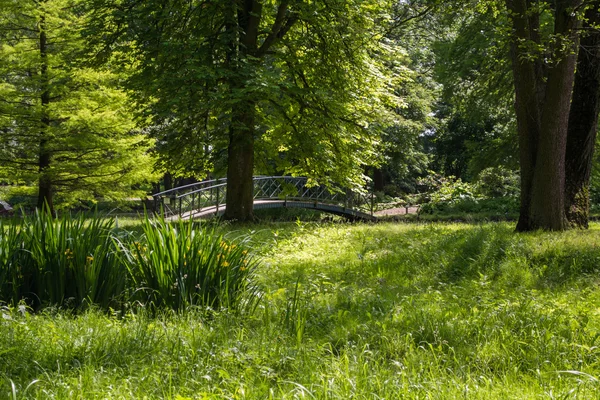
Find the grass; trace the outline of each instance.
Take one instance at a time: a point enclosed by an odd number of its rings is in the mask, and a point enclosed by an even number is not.
[[[466,399],[594,399],[600,397],[600,295],[598,273],[600,266],[600,225],[594,223],[588,232],[513,234],[511,224],[322,224],[301,222],[236,228],[228,236],[252,234],[255,250],[263,259],[256,272],[263,298],[254,311],[239,315],[217,311],[208,316],[200,310],[145,312],[105,312],[92,308],[78,314],[52,308],[33,314],[24,307],[2,307],[0,315],[0,396],[11,398],[166,398],[170,399],[239,398],[291,398],[346,399],[353,398]]]

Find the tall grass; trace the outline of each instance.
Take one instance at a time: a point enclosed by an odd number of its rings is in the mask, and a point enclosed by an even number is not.
[[[0,397],[14,393],[17,398],[152,398],[182,399],[217,398],[278,399],[282,398],[363,399],[600,399],[600,293],[597,276],[600,269],[600,226],[594,223],[589,231],[515,234],[511,225],[401,224],[355,225],[299,223],[250,227],[262,243],[262,262],[255,272],[266,294],[253,313],[212,312],[208,319],[200,306],[183,313],[140,308],[119,313],[117,317],[92,309],[77,314],[51,309],[31,314],[23,307],[0,307]],[[166,227],[151,226],[165,238],[167,232],[179,243],[190,229],[199,232],[206,228],[176,224]],[[145,237],[120,238],[122,246],[141,246],[144,253],[151,251]],[[132,288],[143,286],[141,274]],[[128,256],[137,257],[134,247],[129,248]],[[149,289],[140,290],[147,302]],[[186,246],[172,252],[187,252]]]
[[[23,297],[23,293],[29,290],[28,285],[32,268],[30,259],[25,252],[23,248],[23,240],[21,226],[10,222],[7,224],[0,220],[0,299],[9,302],[16,303]]]

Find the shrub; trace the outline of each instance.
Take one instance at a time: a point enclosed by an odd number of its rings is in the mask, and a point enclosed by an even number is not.
[[[476,184],[478,193],[484,197],[490,198],[507,197],[518,197],[520,190],[520,178],[518,172],[509,170],[500,166],[487,168],[481,171]]]
[[[112,240],[111,229],[114,221],[96,216],[91,218],[64,216],[57,220],[47,213],[36,212],[31,216],[15,221],[7,226],[0,226],[2,234],[0,249],[0,299],[14,303],[24,300],[33,307],[45,305],[58,305],[76,308],[84,307],[93,303],[106,308],[114,304],[124,288],[126,271],[120,263]]]
[[[167,307],[177,310],[183,310],[190,306],[236,309],[244,300],[255,300],[251,294],[253,272],[256,265],[255,260],[243,243],[232,243],[216,232],[214,227],[208,228],[189,221],[179,221],[175,223],[168,223],[163,217],[153,221],[147,218],[143,224],[143,236],[138,240],[131,238],[124,246],[127,264],[136,289],[135,300],[158,307]],[[243,298],[247,294],[251,295],[247,299]]]
[[[475,194],[475,188],[472,184],[456,179],[452,176],[446,178],[438,176],[432,178],[435,185],[428,185],[436,189],[428,195],[429,201],[421,206],[421,213],[430,213],[444,211],[449,208],[464,204],[477,204],[477,198]]]

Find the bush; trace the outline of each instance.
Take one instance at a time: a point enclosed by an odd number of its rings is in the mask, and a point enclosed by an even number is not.
[[[518,197],[520,192],[520,177],[518,171],[511,171],[501,166],[487,168],[481,171],[476,184],[477,192],[482,196],[487,198],[510,197]]]
[[[421,213],[430,213],[444,211],[449,208],[464,204],[477,204],[477,198],[475,194],[475,187],[471,184],[460,180],[452,176],[446,178],[438,175],[434,175],[424,180],[423,184],[435,190],[428,193],[428,201],[421,206]]]
[[[504,216],[518,213],[519,207],[519,202],[517,198],[511,197],[502,197],[504,198],[480,199],[471,199],[457,200],[453,202],[427,203],[421,206],[420,212],[424,214],[464,214],[487,213],[494,215],[500,215]]]
[[[122,307],[130,301],[139,301],[143,304],[182,310],[189,306],[196,306],[233,309],[257,299],[251,292],[253,271],[257,263],[243,243],[233,243],[211,229],[200,227],[191,222],[167,223],[163,218],[153,222],[147,218],[142,227],[143,233],[139,240],[131,233],[125,233],[123,238],[117,237],[113,219],[96,216],[88,218],[66,214],[57,220],[47,213],[36,212],[32,216],[8,222],[0,221],[0,301],[14,305],[24,300],[30,307],[56,306],[82,310],[93,304],[105,309]]]
[[[190,306],[233,309],[238,307],[244,300],[244,296],[252,286],[251,281],[256,264],[255,260],[242,243],[233,243],[216,233],[215,229],[197,225],[191,221],[170,224],[162,218],[152,221],[147,218],[143,224],[143,234],[139,241],[130,239],[123,250],[126,257],[126,263],[137,290],[133,298],[156,307],[166,307],[178,310],[183,310]],[[253,300],[251,295],[247,300]]]
[[[14,303],[24,300],[31,306],[61,305],[76,308],[81,308],[93,303],[106,308],[116,303],[116,298],[124,291],[126,271],[119,261],[111,234],[112,220],[97,217],[85,219],[81,216],[73,218],[68,214],[57,220],[47,213],[37,212],[31,216],[14,221],[7,226],[0,225],[1,234],[0,279],[0,299]]]
[[[430,192],[424,196],[425,203],[421,205],[420,214],[438,214],[485,213],[504,215],[518,212],[519,177],[517,173],[500,167],[486,169],[482,171],[476,184],[464,182],[451,176],[445,177],[435,174],[423,179],[422,184],[429,188]]]

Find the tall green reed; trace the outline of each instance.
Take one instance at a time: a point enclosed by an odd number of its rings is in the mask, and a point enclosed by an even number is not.
[[[243,242],[233,243],[217,232],[215,227],[211,228],[191,221],[181,221],[170,223],[163,218],[153,220],[146,218],[142,224],[143,234],[139,240],[132,239],[126,244],[122,243],[127,265],[136,289],[133,300],[159,307],[165,307],[177,310],[183,310],[191,306],[208,307],[214,309],[226,308],[235,309],[244,304],[253,304],[257,298],[253,283],[253,272],[257,263]]]
[[[11,221],[7,223],[0,220],[0,301],[10,302],[16,304],[21,300],[22,293],[29,290],[27,283],[31,271],[30,260],[23,251],[23,240],[21,224]]]
[[[120,262],[112,237],[113,220],[96,216],[85,218],[82,214],[74,217],[67,214],[56,220],[48,212],[36,212],[2,228],[2,240],[0,246],[0,299],[14,303],[24,300],[34,307],[53,305],[81,308],[94,304],[107,308],[117,304],[117,298],[123,293],[127,279],[127,271]]]

